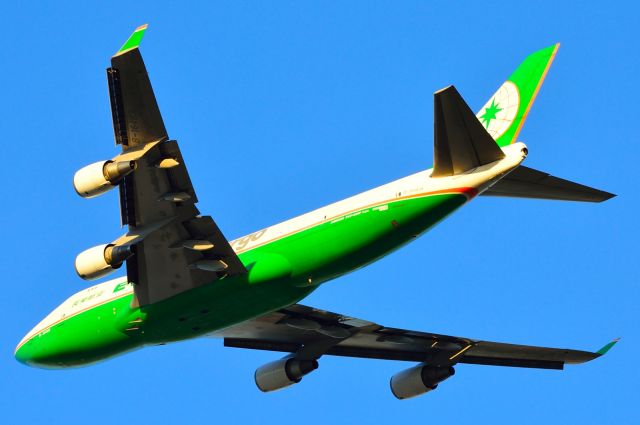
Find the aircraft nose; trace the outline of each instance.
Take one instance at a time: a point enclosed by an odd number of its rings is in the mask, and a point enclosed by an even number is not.
[[[46,351],[40,342],[34,338],[29,339],[25,338],[17,347],[14,354],[17,361],[28,366],[40,368],[52,368],[56,366],[50,362]]]
[[[17,361],[23,364],[28,365],[29,365],[29,361],[32,360],[32,354],[27,346],[27,345],[23,340],[16,348],[14,355]]]

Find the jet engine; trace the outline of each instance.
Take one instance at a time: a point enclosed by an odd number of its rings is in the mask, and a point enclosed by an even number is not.
[[[318,362],[315,360],[299,360],[291,356],[288,356],[284,358],[267,364],[257,369],[254,376],[257,387],[264,392],[269,392],[281,389],[300,382],[303,376],[318,368]]]
[[[439,383],[454,375],[455,371],[453,367],[433,367],[422,364],[398,373],[391,378],[390,383],[391,391],[395,397],[402,400],[420,395],[430,391],[436,389]]]
[[[135,169],[135,161],[116,161],[109,160],[107,161],[100,161],[86,166],[77,171],[74,176],[73,181],[74,188],[79,195],[85,198],[89,198],[97,196],[108,191],[114,187],[127,175]]]
[[[76,257],[75,264],[75,268],[77,273],[82,279],[89,280],[97,279],[110,273],[121,266],[124,261],[132,255],[132,251],[130,246],[117,246],[109,244],[98,245],[82,252]]]

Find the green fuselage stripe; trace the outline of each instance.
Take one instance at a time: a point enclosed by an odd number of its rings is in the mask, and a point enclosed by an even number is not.
[[[131,307],[133,297],[131,293],[75,314],[41,331],[23,344],[15,355],[19,358],[29,359],[30,364],[43,367],[67,367],[87,364],[147,345],[166,343],[204,335],[295,303],[308,295],[322,283],[366,265],[386,255],[417,237],[468,201],[463,193],[446,193],[391,201],[383,208],[367,207],[326,221],[241,253],[239,257],[250,272],[246,275],[224,279],[191,290],[156,304],[137,308]]]

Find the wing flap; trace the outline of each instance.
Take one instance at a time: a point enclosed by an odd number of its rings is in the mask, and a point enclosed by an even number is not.
[[[221,259],[228,266],[225,272],[226,277],[238,274],[246,273],[246,269],[225,237],[211,216],[199,216],[183,224],[192,239],[210,241],[213,246],[211,249],[200,252],[203,258],[211,260]]]
[[[121,186],[123,205],[123,216],[128,215],[129,232],[113,244],[118,245],[133,244],[134,255],[127,260],[127,273],[130,281],[134,283],[138,304],[143,305],[157,302],[193,288],[216,281],[226,276],[246,273],[244,266],[211,216],[201,216],[196,206],[197,198],[177,142],[171,140],[162,142],[151,142],[153,146],[145,150],[145,154],[137,158],[135,171],[127,177]],[[193,240],[208,241],[207,249],[189,249],[184,242]],[[196,267],[204,261],[220,262],[219,269]],[[158,166],[162,161],[172,159],[168,168]]]
[[[340,345],[336,345],[327,350],[323,355],[329,355],[345,357],[362,358],[385,360],[407,361],[416,362],[423,362],[428,360],[428,356],[426,356],[422,353],[414,351],[383,348],[366,348]],[[304,345],[295,343],[262,340],[225,338],[223,343],[227,347],[251,349],[290,353],[294,353],[301,349]]]

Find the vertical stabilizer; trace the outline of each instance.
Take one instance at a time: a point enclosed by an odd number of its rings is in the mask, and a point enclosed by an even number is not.
[[[542,49],[528,56],[478,112],[477,117],[482,124],[498,145],[502,147],[515,142],[530,109],[543,82],[549,68],[559,47],[559,43],[555,45]]]

